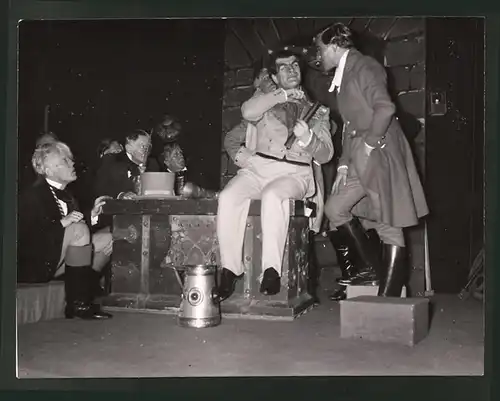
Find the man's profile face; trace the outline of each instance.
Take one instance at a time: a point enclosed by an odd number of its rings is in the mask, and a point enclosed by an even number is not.
[[[54,151],[46,156],[44,164],[46,177],[54,181],[58,182],[62,184],[67,184],[76,180],[77,178],[76,172],[74,168],[74,164],[72,155],[65,152],[59,151]]]
[[[276,69],[277,73],[272,75],[272,77],[275,82],[280,88],[287,89],[291,89],[295,88],[299,86],[301,82],[301,77],[300,64],[295,56],[291,56],[286,58],[278,58],[276,61]]]
[[[137,139],[133,140],[128,140],[126,144],[126,150],[138,164],[142,164],[146,162],[151,150],[151,139],[149,135],[139,135]]]
[[[317,58],[320,60],[323,71],[329,71],[338,66],[338,62],[335,53],[333,45],[327,45],[323,43],[319,34],[315,41],[317,52]]]

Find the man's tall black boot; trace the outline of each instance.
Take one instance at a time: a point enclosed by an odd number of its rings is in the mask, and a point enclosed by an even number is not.
[[[65,317],[69,319],[76,317],[87,320],[103,318],[95,310],[93,305],[89,301],[89,292],[90,288],[89,273],[92,256],[92,245],[84,246],[68,246],[65,259],[65,275],[64,273],[66,298]]]
[[[329,296],[329,300],[338,301],[346,298],[346,285],[355,277],[358,272],[359,264],[359,257],[357,257],[355,248],[348,245],[349,241],[344,232],[336,230],[334,230],[327,232],[328,237],[336,253],[337,261],[341,271],[341,276],[338,281],[340,286],[334,293]]]
[[[382,275],[380,282],[378,294],[379,296],[390,297],[401,297],[402,288],[407,285],[409,272],[409,268],[407,259],[406,248],[388,244],[384,244],[383,247],[385,274]]]
[[[378,285],[378,272],[380,272],[382,268],[381,248],[368,236],[358,219],[354,218],[348,222],[336,228],[348,241],[348,246],[356,249],[360,261],[357,275],[350,280],[350,284],[355,285]]]

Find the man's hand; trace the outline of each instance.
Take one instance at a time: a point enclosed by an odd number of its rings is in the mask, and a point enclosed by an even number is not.
[[[287,101],[296,101],[304,98],[305,95],[303,91],[299,89],[293,88],[295,89],[289,89],[285,90]]]
[[[299,119],[293,129],[293,132],[296,137],[306,142],[311,134],[308,124],[304,121]]]
[[[341,185],[346,185],[347,181],[348,169],[347,167],[343,167],[338,169],[335,181],[333,185],[331,194],[337,194]]]
[[[91,217],[94,218],[98,216],[102,213],[102,209],[103,205],[107,202],[105,201],[113,198],[109,196],[102,196],[100,197],[99,197],[95,200],[93,209],[91,211]]]
[[[82,213],[77,211],[73,211],[63,218],[61,220],[61,225],[65,228],[69,226],[70,224],[79,222],[83,219],[83,215]]]
[[[130,200],[134,199],[138,196],[135,193],[131,192],[126,192],[124,193],[120,193],[117,198],[117,199],[121,199]]]

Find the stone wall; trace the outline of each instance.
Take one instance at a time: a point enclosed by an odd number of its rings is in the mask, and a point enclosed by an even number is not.
[[[254,72],[252,68],[242,67],[226,71],[225,74],[224,84],[225,88],[224,92],[222,118],[222,124],[223,130],[222,134],[221,165],[221,189],[236,174],[238,167],[232,161],[224,150],[224,138],[227,132],[241,121],[241,113],[240,109],[242,102],[250,98],[253,92],[253,76]]]

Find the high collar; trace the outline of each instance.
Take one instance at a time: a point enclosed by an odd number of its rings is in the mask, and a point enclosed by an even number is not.
[[[146,163],[141,163],[139,164],[134,161],[130,153],[129,152],[125,152],[129,160],[133,163],[139,166],[139,167],[143,167],[145,164]]]
[[[46,181],[49,185],[54,187],[60,190],[64,189],[66,186],[66,185],[56,182],[47,178],[45,178]]]
[[[335,90],[336,86],[340,92],[340,89],[343,77],[347,59],[350,49],[348,49],[342,56],[336,69],[334,77],[332,81],[332,83],[329,89],[329,92],[333,92]]]

